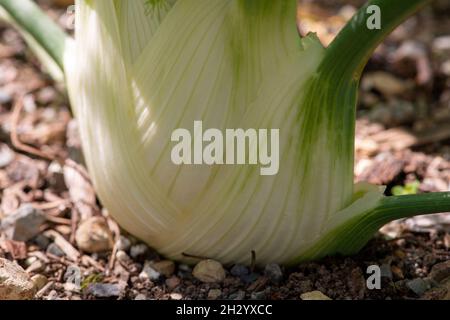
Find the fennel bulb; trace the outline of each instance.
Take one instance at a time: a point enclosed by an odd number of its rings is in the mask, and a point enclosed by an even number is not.
[[[296,0],[196,0],[122,1],[76,0],[76,40],[67,40],[60,61],[65,73],[72,106],[78,121],[87,165],[102,203],[123,228],[145,241],[164,255],[177,260],[190,260],[188,256],[210,257],[226,263],[248,263],[254,250],[258,264],[274,262],[287,264],[337,253],[350,254],[360,249],[380,226],[391,220],[420,213],[438,212],[450,209],[449,194],[436,194],[386,198],[382,188],[365,184],[353,185],[355,103],[360,74],[370,54],[387,33],[427,2],[423,0],[370,1],[347,26],[329,48],[324,48],[313,33],[301,39],[296,26]],[[279,167],[276,175],[262,175],[254,165],[180,165],[171,161],[173,132],[181,128],[189,128],[200,120],[205,128],[230,129],[279,129]],[[379,5],[383,14],[383,29],[371,31],[365,29],[368,5]],[[10,0],[0,0],[7,9],[13,7]]]

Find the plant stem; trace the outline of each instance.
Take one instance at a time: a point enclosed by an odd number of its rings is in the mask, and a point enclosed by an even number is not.
[[[436,192],[434,193],[430,193],[413,195],[393,196],[383,198],[379,207],[377,214],[388,222],[392,220],[411,217],[416,215],[429,214],[444,212],[450,212],[450,192]]]
[[[394,220],[412,217],[418,215],[432,214],[446,212],[450,212],[450,192],[443,192],[439,193],[430,193],[413,195],[393,196],[383,198],[378,206],[373,211],[366,215],[355,220],[354,223],[343,227],[344,232],[340,233],[349,237],[343,238],[338,251],[344,254],[352,254],[358,252],[362,247],[380,227]]]
[[[0,0],[0,4],[8,13],[14,21],[16,23],[33,37],[42,47],[62,70],[64,69],[63,64],[63,59],[66,40],[68,37],[66,33],[54,22],[31,0]]]
[[[399,25],[432,0],[371,0],[359,10],[338,35],[327,49],[326,57],[323,63],[323,67],[328,70],[334,70],[335,74],[350,76],[358,80],[366,64],[375,49],[386,37],[390,33]],[[368,28],[367,22],[373,13],[368,11],[369,6],[379,6],[381,15],[381,28],[372,30]]]
[[[292,265],[296,264],[302,261],[318,259],[328,255],[342,254],[345,255],[351,255],[359,252],[380,228],[387,223],[399,219],[413,217],[413,216],[445,212],[450,212],[450,192],[444,192],[440,193],[431,193],[414,195],[394,196],[382,198],[378,206],[366,214],[357,216],[352,220],[346,222],[337,228],[328,233],[321,241],[300,256],[292,261]]]
[[[312,100],[304,108],[313,115],[320,114],[315,118],[326,119],[327,130],[334,133],[329,137],[328,147],[334,157],[328,161],[344,164],[340,170],[349,180],[344,183],[350,184],[353,180],[356,107],[361,74],[371,55],[378,45],[400,24],[431,0],[371,0],[363,6],[347,24],[327,49],[323,60],[314,79],[314,84],[307,95]],[[380,24],[377,29],[370,30],[368,23],[374,16],[371,6],[378,9]],[[320,127],[315,122],[306,125],[309,134],[319,136],[322,132]],[[349,201],[348,197],[343,201]]]

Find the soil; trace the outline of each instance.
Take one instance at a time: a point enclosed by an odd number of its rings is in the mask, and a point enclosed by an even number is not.
[[[450,260],[450,218],[448,213],[393,222],[382,229],[359,254],[351,257],[332,257],[282,270],[283,278],[278,284],[265,275],[264,270],[254,269],[244,276],[232,276],[232,266],[225,266],[228,275],[221,284],[202,283],[194,277],[190,267],[177,264],[173,275],[163,276],[153,281],[140,276],[146,261],[163,259],[155,251],[140,244],[138,240],[120,230],[98,201],[83,164],[79,138],[64,89],[43,72],[38,61],[31,53],[18,33],[5,24],[0,24],[0,220],[12,214],[23,204],[31,204],[45,213],[46,220],[39,236],[25,242],[9,240],[5,233],[0,231],[0,257],[18,262],[31,276],[39,274],[47,278],[46,285],[35,295],[36,299],[299,299],[302,294],[317,290],[332,299],[444,299],[450,295],[450,284],[428,282],[433,266]],[[377,50],[365,71],[361,88],[356,137],[355,181],[366,181],[387,186],[385,194],[448,191],[450,184],[450,32],[450,2],[437,0],[433,7],[429,7],[397,29]],[[302,30],[316,30],[324,43],[329,43],[360,1],[304,1],[299,10]],[[122,235],[129,239],[133,248],[145,248],[140,255],[125,247],[126,257],[118,258],[116,247],[101,254],[84,252],[76,246],[75,235],[81,221],[92,216],[104,217],[115,241]],[[71,11],[41,0],[40,5],[71,33]],[[382,289],[368,290],[366,283],[370,275],[366,270],[373,264],[382,268]],[[81,289],[68,285],[67,272],[71,267],[81,271]],[[114,284],[118,292],[106,297],[95,292],[95,284]],[[420,279],[431,284],[422,291]],[[36,268],[36,259],[43,263]]]

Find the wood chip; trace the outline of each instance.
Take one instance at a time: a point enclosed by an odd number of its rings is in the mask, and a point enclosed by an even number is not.
[[[407,149],[413,147],[425,145],[431,143],[442,141],[450,138],[450,127],[447,123],[443,125],[438,126],[425,132],[416,133],[406,128],[401,127],[389,129],[371,136],[370,137],[379,147],[381,151],[395,150],[398,151]]]
[[[9,240],[3,240],[0,245],[3,249],[5,252],[10,253],[13,259],[16,260],[22,260],[27,258],[27,247],[25,243],[24,242]]]
[[[89,256],[87,255],[83,255],[81,258],[82,263],[87,266],[91,266],[102,272],[106,271],[105,270],[105,268],[99,263]]]
[[[96,205],[96,198],[94,189],[88,177],[87,171],[80,165],[68,160],[63,170],[65,183],[69,191],[70,198],[78,212],[80,213],[81,220],[87,219],[97,214],[99,210]]]
[[[46,255],[43,252],[39,251],[35,251],[33,252],[29,252],[28,255],[30,257],[35,257],[41,260],[45,263],[49,263],[50,261]]]
[[[373,184],[384,185],[392,180],[401,173],[404,166],[404,160],[398,158],[394,155],[390,153],[386,152],[378,155],[369,166],[367,166],[364,170],[358,177],[357,181],[366,181]]]
[[[54,240],[54,242],[66,255],[69,259],[73,261],[77,261],[80,257],[80,253],[60,234],[53,230],[49,230],[44,233],[44,235]]]
[[[54,283],[53,281],[50,281],[40,290],[35,294],[35,298],[38,299],[43,297],[46,293],[47,292],[53,287]]]

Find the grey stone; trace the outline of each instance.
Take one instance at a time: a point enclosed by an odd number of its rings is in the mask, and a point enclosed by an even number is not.
[[[392,280],[393,276],[391,268],[389,264],[382,264],[380,268],[381,277],[386,278]]]
[[[245,291],[240,290],[235,293],[230,294],[228,298],[231,300],[244,300],[246,295]]]
[[[185,279],[190,279],[193,277],[192,274],[192,268],[189,266],[185,264],[180,264],[178,267],[178,272],[177,274],[180,278]]]
[[[178,267],[179,270],[185,272],[192,272],[192,268],[188,265],[184,264],[180,264]]]
[[[130,250],[131,246],[131,241],[127,238],[125,236],[121,235],[119,239],[116,243],[117,250],[119,250],[127,252]]]
[[[0,90],[0,104],[8,104],[12,101],[12,97],[11,94],[10,94],[4,90]]]
[[[60,257],[64,257],[65,255],[64,251],[57,245],[55,243],[51,243],[47,248],[46,252],[55,256]]]
[[[208,299],[211,300],[216,300],[221,297],[222,293],[223,292],[219,289],[210,289],[208,293]]]
[[[3,219],[1,225],[4,232],[8,239],[16,241],[23,241],[25,242],[33,238],[41,232],[40,228],[45,221],[45,217],[42,211],[34,208],[30,204],[25,204],[20,207],[16,212],[10,215]]]
[[[7,166],[13,161],[15,156],[14,152],[10,149],[8,145],[1,143],[0,146],[0,168],[3,168]]]
[[[237,264],[233,266],[230,271],[231,275],[232,275],[236,277],[241,277],[245,276],[249,274],[249,269],[245,266],[243,265]]]
[[[46,250],[49,245],[50,245],[51,241],[50,239],[42,234],[38,234],[34,239],[34,241],[39,248],[43,250]]]
[[[139,274],[139,278],[142,280],[148,279],[154,281],[158,280],[161,276],[161,273],[160,273],[153,268],[149,263],[146,263],[141,273]]]
[[[425,279],[418,278],[406,282],[406,287],[410,289],[412,291],[417,295],[420,296],[428,290],[431,289],[431,285],[430,282],[423,280]]]
[[[279,284],[283,279],[283,271],[282,271],[280,266],[277,264],[271,263],[273,264],[268,264],[265,268],[265,276],[269,278],[271,282],[275,284]]]
[[[149,249],[147,245],[143,244],[137,244],[130,247],[130,256],[134,259],[136,259],[145,258],[145,257],[149,251]]]
[[[255,282],[259,277],[260,276],[256,273],[252,272],[253,273],[250,273],[241,277],[241,279],[244,283],[249,284]]]
[[[117,284],[96,283],[94,284],[90,284],[87,289],[87,292],[98,298],[102,298],[119,297],[124,292],[123,287]]]
[[[264,300],[266,299],[266,295],[265,291],[262,291],[258,292],[253,292],[251,295],[251,300]]]

